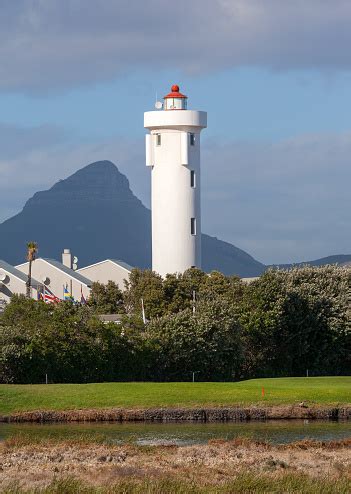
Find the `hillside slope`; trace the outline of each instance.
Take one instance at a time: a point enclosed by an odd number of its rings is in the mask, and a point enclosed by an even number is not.
[[[111,161],[99,161],[88,165],[64,180],[58,182],[50,190],[38,192],[29,199],[20,213],[0,224],[0,257],[13,264],[24,262],[26,241],[37,240],[39,247],[39,255],[59,259],[63,248],[69,248],[79,259],[79,267],[107,258],[115,258],[123,260],[131,265],[145,268],[151,265],[151,213],[132,192],[127,179]],[[203,235],[203,270],[208,271],[216,269],[228,274],[236,274],[243,277],[259,275],[265,270],[265,266],[237,247],[207,235]]]

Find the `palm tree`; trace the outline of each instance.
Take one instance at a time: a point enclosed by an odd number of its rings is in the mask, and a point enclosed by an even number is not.
[[[28,278],[26,284],[26,296],[27,298],[31,298],[31,288],[32,274],[31,276],[32,270],[32,262],[35,260],[38,249],[38,246],[36,242],[31,241],[27,243],[27,260],[29,261],[29,265]]]

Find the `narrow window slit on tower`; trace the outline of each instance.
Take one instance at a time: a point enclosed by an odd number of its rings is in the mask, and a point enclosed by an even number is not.
[[[161,146],[161,134],[157,133],[159,134],[156,134],[156,144],[157,146]]]
[[[195,145],[195,135],[194,133],[190,133],[190,145],[193,146]]]
[[[191,218],[191,233],[192,235],[196,235],[196,218]]]
[[[192,188],[195,188],[196,186],[195,176],[195,172],[196,171],[192,170],[190,172],[190,184]]]

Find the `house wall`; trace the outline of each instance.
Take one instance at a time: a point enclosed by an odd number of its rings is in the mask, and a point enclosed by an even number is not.
[[[10,298],[15,294],[21,295],[26,295],[26,284],[21,280],[20,280],[13,275],[8,273],[9,278],[9,282],[4,284],[0,282],[0,300],[4,300],[8,303],[10,302]],[[37,299],[37,292],[36,288],[32,287],[31,294],[32,298]]]
[[[85,298],[89,297],[90,293],[90,288],[55,267],[41,259],[36,259],[32,265],[32,275],[37,281],[42,282],[48,277],[49,283],[45,285],[54,295],[63,300],[63,288],[67,283],[69,291],[72,282],[72,294],[75,300],[80,301],[81,299],[81,288],[82,286],[82,291]],[[16,267],[17,269],[25,273],[28,271],[28,263],[25,263]]]
[[[118,285],[121,290],[124,290],[124,279],[128,280],[130,271],[114,263],[109,260],[107,260],[100,263],[90,266],[85,267],[78,270],[79,273],[84,276],[93,281],[98,282],[105,284],[109,281],[114,281]]]

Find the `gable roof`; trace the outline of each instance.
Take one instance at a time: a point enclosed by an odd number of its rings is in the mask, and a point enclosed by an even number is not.
[[[111,261],[112,262],[120,266],[130,272],[130,271],[134,268],[125,262],[120,260],[110,259]]]
[[[43,261],[60,271],[64,273],[77,281],[89,287],[91,287],[92,283],[93,282],[89,279],[83,276],[79,273],[67,267],[60,262],[54,259],[46,258],[37,258],[36,261]],[[18,266],[23,266],[28,263],[23,263],[19,265]]]
[[[78,271],[82,271],[86,269],[90,268],[94,266],[108,262],[110,262],[124,269],[129,272],[134,268],[125,262],[120,260],[110,259],[105,259],[105,260],[97,262],[93,264],[87,266],[81,267],[83,268],[78,269]]]
[[[83,284],[84,284],[89,287],[92,285],[92,281],[78,273],[72,269],[69,268],[58,261],[53,259],[43,258],[39,258],[41,259],[57,269],[63,272],[72,278]]]
[[[1,260],[0,261],[0,269],[6,272],[7,272],[21,281],[21,282],[26,283],[28,278],[27,279],[27,275],[23,273],[19,270],[5,261]],[[35,288],[41,285],[39,282],[32,278],[31,285]]]

